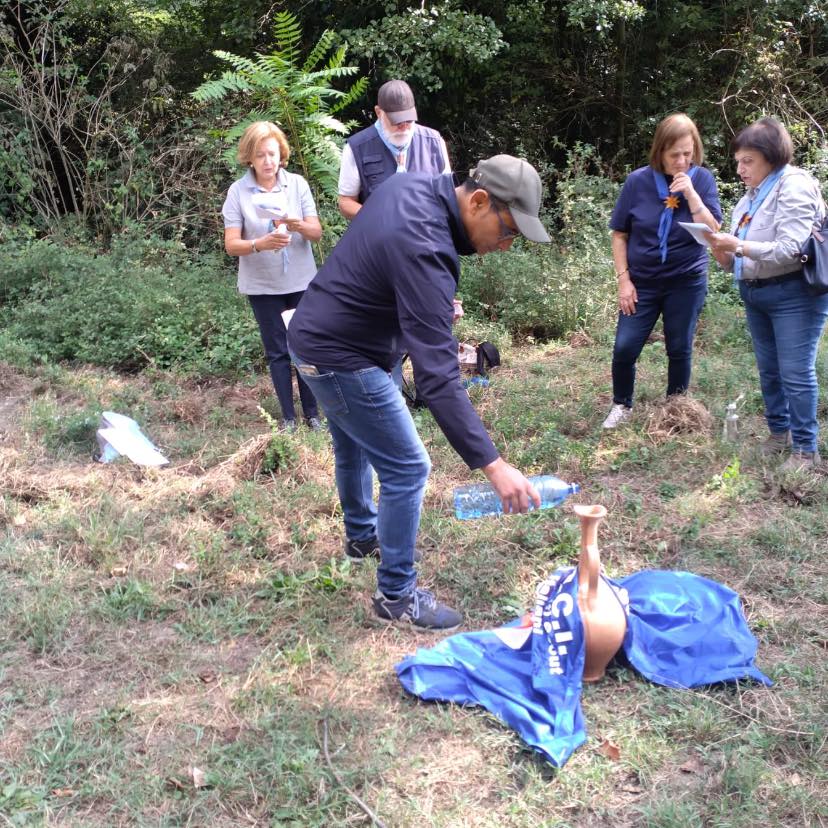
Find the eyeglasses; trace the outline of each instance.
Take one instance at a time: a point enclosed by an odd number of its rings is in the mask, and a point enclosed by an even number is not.
[[[500,226],[501,235],[498,240],[498,243],[516,238],[520,235],[520,231],[509,227],[503,219],[499,211],[495,209],[490,205],[490,210],[497,216]]]

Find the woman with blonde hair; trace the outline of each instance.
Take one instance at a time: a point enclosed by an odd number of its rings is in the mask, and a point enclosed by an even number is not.
[[[271,122],[257,121],[247,127],[241,137],[238,148],[238,162],[248,167],[247,172],[230,186],[223,208],[225,249],[228,255],[239,258],[238,291],[247,296],[258,324],[273,384],[282,413],[283,427],[291,431],[297,426],[292,387],[292,368],[287,348],[284,313],[295,309],[317,269],[310,244],[321,239],[322,229],[308,183],[304,178],[285,169],[291,151],[281,128]],[[296,375],[305,422],[313,429],[321,428],[316,400],[302,378]]]
[[[697,127],[687,115],[677,112],[661,121],[656,130],[647,165],[632,172],[625,182],[609,222],[612,233],[612,252],[618,284],[619,313],[612,363],[613,405],[602,426],[611,430],[630,418],[632,410],[636,362],[658,318],[662,316],[668,363],[667,395],[684,393],[689,385],[695,329],[707,292],[708,257],[706,248],[679,226],[679,222],[700,222],[714,232],[720,227],[721,213],[715,180],[710,172],[703,167],[704,151]]]

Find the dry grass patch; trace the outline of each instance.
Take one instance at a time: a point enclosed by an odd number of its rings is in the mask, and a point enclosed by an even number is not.
[[[646,417],[645,432],[654,443],[662,443],[679,435],[694,435],[705,436],[710,434],[713,426],[713,418],[703,403],[696,399],[683,395],[672,395],[662,403],[649,405]]]

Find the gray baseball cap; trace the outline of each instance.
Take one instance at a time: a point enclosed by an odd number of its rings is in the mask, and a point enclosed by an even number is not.
[[[541,204],[542,186],[540,178],[533,166],[526,161],[510,155],[500,154],[488,159],[481,160],[469,174],[472,180],[480,187],[507,205],[518,229],[525,238],[535,242],[546,243],[552,241],[538,217]]]
[[[401,80],[391,80],[382,85],[379,90],[377,100],[377,106],[383,110],[393,124],[397,124],[404,121],[417,121],[417,113],[413,93],[408,84]]]

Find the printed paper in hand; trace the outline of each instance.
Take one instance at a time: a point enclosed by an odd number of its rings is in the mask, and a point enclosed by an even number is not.
[[[688,222],[678,222],[681,227],[691,234],[698,243],[709,248],[710,244],[704,234],[712,232],[708,226],[702,223]]]
[[[274,221],[274,223],[281,223],[283,219],[287,217],[287,213],[278,208],[258,205],[254,205],[256,213],[259,218],[268,219]]]
[[[287,203],[287,196],[285,191],[278,191],[276,192],[262,192],[254,193],[251,200],[257,215],[260,218],[272,220],[276,224],[282,222],[288,216]]]

